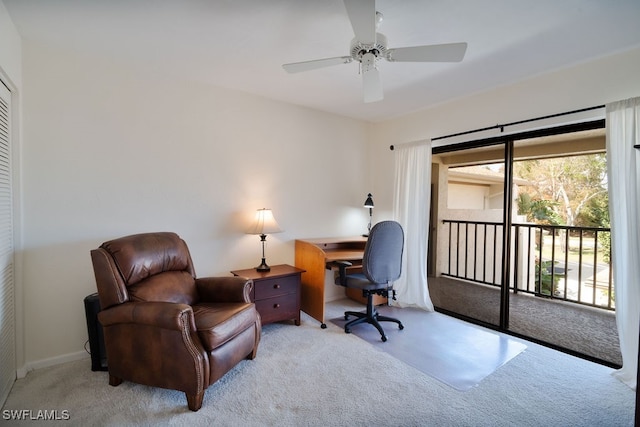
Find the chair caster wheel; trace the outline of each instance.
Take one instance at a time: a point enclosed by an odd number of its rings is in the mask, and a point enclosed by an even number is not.
[[[324,323],[321,324],[321,329],[326,329],[327,327],[328,326]]]
[[[345,333],[350,334],[351,333],[351,329],[345,328]]]
[[[401,324],[399,324],[399,329],[402,330],[404,329],[404,326]]]
[[[387,341],[387,337],[384,335],[382,335],[381,338],[382,341],[385,342]]]

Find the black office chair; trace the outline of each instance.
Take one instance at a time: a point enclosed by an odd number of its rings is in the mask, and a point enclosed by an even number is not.
[[[352,264],[347,261],[340,261],[334,262],[339,268],[339,276],[334,283],[338,285],[362,290],[363,296],[367,298],[367,309],[365,313],[360,312],[346,311],[344,315],[346,321],[351,316],[358,317],[344,325],[345,333],[350,333],[352,326],[366,322],[375,326],[380,333],[383,342],[388,340],[379,322],[384,321],[396,322],[401,330],[405,328],[400,320],[380,315],[373,305],[373,295],[379,295],[389,298],[395,299],[395,290],[393,290],[393,282],[401,276],[401,270],[404,240],[404,233],[400,223],[393,221],[383,221],[374,225],[370,233],[365,248],[362,264],[362,273],[348,274],[347,270]]]

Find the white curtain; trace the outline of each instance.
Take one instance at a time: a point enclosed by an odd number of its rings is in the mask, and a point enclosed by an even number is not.
[[[640,150],[633,147],[640,143],[640,97],[608,104],[606,108],[606,125],[607,139],[609,204],[611,227],[613,274],[615,290],[616,318],[624,367],[614,372],[615,376],[632,388],[636,389],[636,375],[638,367],[638,350],[640,315],[640,232],[638,225],[640,217]]]
[[[403,227],[405,235],[405,245],[401,278],[393,284],[397,292],[397,300],[393,304],[401,307],[414,306],[430,311],[434,310],[429,294],[427,283],[427,257],[429,222],[431,171],[431,142],[397,145],[395,151],[395,178],[393,216]]]

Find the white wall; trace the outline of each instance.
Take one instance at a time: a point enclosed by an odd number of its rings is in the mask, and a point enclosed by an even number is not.
[[[21,87],[21,42],[20,37],[8,13],[4,4],[0,1],[0,77],[4,79],[9,79],[11,84],[15,85],[15,87]]]
[[[261,252],[259,237],[243,233],[257,208],[270,207],[284,232],[267,237],[267,260],[270,264],[293,263],[295,238],[355,235],[365,231],[368,213],[361,206],[367,191],[365,184],[366,123],[163,75],[158,70],[146,70],[97,58],[87,57],[24,41],[24,272],[27,365],[34,368],[79,356],[87,337],[83,298],[96,290],[89,252],[105,240],[133,233],[152,231],[174,231],[182,236],[190,247],[198,275],[229,275],[232,269],[249,268],[259,264]]]
[[[447,209],[455,209],[482,210],[487,208],[490,187],[487,185],[478,185],[451,183],[447,183]]]

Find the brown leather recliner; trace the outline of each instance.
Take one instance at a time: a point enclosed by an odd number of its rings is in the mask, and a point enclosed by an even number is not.
[[[244,359],[253,359],[256,355],[261,333],[261,321],[254,304],[249,300],[253,281],[232,276],[222,277],[196,278],[191,256],[185,242],[176,233],[160,232],[132,235],[105,242],[91,253],[101,308],[98,318],[103,327],[109,374],[109,384],[116,387],[124,380],[146,385],[183,391],[186,395],[189,409],[196,412],[202,405],[205,389]]]

